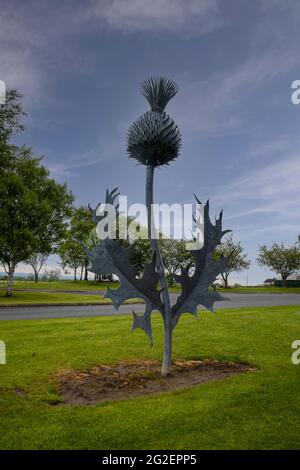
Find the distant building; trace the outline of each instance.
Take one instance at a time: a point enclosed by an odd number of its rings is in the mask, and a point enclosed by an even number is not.
[[[268,285],[273,286],[276,280],[276,278],[269,278],[264,281],[264,285]]]
[[[300,280],[300,276],[299,273],[294,273],[296,274],[291,274],[293,275],[289,276],[289,280],[294,280],[298,281]]]
[[[223,279],[217,278],[219,279],[217,279],[212,283],[212,287],[216,288],[217,287],[224,287],[224,283]]]

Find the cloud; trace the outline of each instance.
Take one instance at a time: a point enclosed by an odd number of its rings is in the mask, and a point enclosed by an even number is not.
[[[1,74],[0,78],[6,82],[8,88],[16,88],[21,91],[28,102],[26,106],[41,105],[48,97],[45,88],[51,79],[51,73],[57,73],[65,70],[68,66],[68,72],[74,68],[83,69],[83,59],[78,60],[78,52],[67,47],[69,37],[77,34],[87,27],[86,21],[82,19],[84,11],[80,5],[74,8],[69,2],[62,4],[55,0],[50,5],[47,1],[33,2],[22,2],[18,0],[10,0],[10,2],[1,2],[0,25],[0,54]]]
[[[1,74],[0,78],[6,82],[8,88],[18,88],[27,95],[32,96],[33,92],[37,92],[40,81],[40,73],[34,59],[34,53],[35,49],[34,45],[36,37],[32,30],[27,27],[15,10],[7,6],[5,7],[1,6],[0,27],[0,52]]]
[[[291,70],[296,69],[300,64],[299,52],[290,46],[289,49],[271,48],[266,52],[256,53],[240,65],[219,70],[207,79],[203,80],[192,80],[188,81],[185,76],[181,91],[174,103],[174,109],[181,122],[185,132],[200,132],[204,135],[227,134],[237,130],[245,123],[247,108],[244,103],[259,89],[266,86],[272,80],[281,75],[287,74]]]
[[[227,220],[261,214],[277,214],[280,218],[280,223],[289,218],[294,221],[300,209],[300,194],[299,190],[300,172],[300,161],[299,152],[282,161],[277,162],[251,172],[249,176],[240,179],[224,188],[224,191],[213,199],[215,203],[229,206],[237,203],[245,208],[244,210],[227,216]]]
[[[216,0],[153,0],[149,1],[141,0],[98,0],[93,2],[88,14],[89,18],[97,18],[103,21],[108,27],[127,32],[155,31],[176,32],[186,29],[192,30],[199,35],[206,34],[221,26],[222,22],[221,17]]]
[[[259,145],[253,145],[248,154],[249,158],[261,158],[266,156],[273,155],[284,154],[289,149],[295,147],[299,147],[300,141],[298,140],[292,140],[287,136],[283,135],[278,138],[275,138],[270,141],[266,141]]]
[[[60,179],[63,179],[67,177],[76,177],[80,175],[76,170],[95,165],[100,164],[108,158],[110,154],[106,154],[105,156],[101,156],[100,148],[94,148],[80,155],[76,155],[71,158],[67,162],[63,164],[58,162],[54,162],[50,161],[46,163],[52,177]]]

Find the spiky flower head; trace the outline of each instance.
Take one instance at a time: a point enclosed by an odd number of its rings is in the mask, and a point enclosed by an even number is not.
[[[181,144],[181,134],[179,128],[174,121],[164,110],[168,102],[177,92],[178,88],[175,82],[164,77],[156,77],[147,79],[142,82],[140,87],[142,93],[150,104],[151,110],[141,115],[130,127],[128,131],[128,140],[127,151],[130,158],[134,158],[140,163],[146,165],[159,166],[167,164],[178,157]]]
[[[147,100],[149,104],[152,111],[164,112],[166,106],[171,99],[177,94],[178,90],[178,86],[176,82],[172,80],[165,77],[150,77],[150,78],[143,80],[140,85],[140,89],[141,93]]]

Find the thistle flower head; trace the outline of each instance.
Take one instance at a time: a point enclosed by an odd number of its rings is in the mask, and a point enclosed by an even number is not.
[[[159,166],[167,164],[178,157],[179,151],[181,144],[181,136],[179,128],[171,117],[165,112],[148,111],[139,117],[131,126],[128,131],[128,140],[127,151],[130,158],[134,158],[140,163],[146,165]]]
[[[150,106],[152,111],[163,112],[166,106],[171,99],[177,94],[178,90],[178,85],[172,80],[165,77],[150,77],[150,78],[143,80],[140,85],[140,89],[141,93],[147,100]]]
[[[181,134],[179,128],[171,117],[164,111],[167,104],[170,100],[178,91],[178,86],[174,81],[163,77],[152,77],[143,81],[140,86],[141,92],[150,104],[151,110],[141,115],[129,128],[127,138],[128,143],[127,150],[130,158],[134,158],[140,163],[146,165],[159,166],[167,164],[178,157],[181,144]]]

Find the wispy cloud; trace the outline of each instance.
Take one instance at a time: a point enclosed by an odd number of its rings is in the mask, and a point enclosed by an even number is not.
[[[0,45],[1,79],[5,80],[9,88],[17,88],[28,94],[32,95],[33,90],[38,91],[40,80],[40,73],[34,59],[35,49],[35,40],[37,40],[33,31],[28,28],[20,16],[18,15],[17,8],[15,9],[11,6],[1,4],[0,27]]]
[[[219,70],[207,79],[199,81],[185,79],[182,89],[182,93],[178,96],[174,107],[186,131],[200,132],[204,135],[230,133],[244,125],[244,131],[247,130],[244,114],[248,110],[245,105],[242,112],[241,106],[260,88],[265,87],[267,82],[300,66],[300,59],[298,51],[294,48],[284,49],[272,48],[260,54],[256,53],[240,65]]]
[[[275,214],[279,215],[283,218],[291,218],[295,219],[295,214],[299,213],[300,207],[300,193],[299,189],[300,173],[300,152],[283,160],[252,171],[248,177],[241,178],[224,188],[224,191],[213,199],[216,204],[228,205],[238,203],[244,209],[228,216],[227,220],[258,214]]]
[[[55,162],[49,161],[47,166],[53,178],[63,179],[67,177],[75,177],[79,176],[78,170],[87,167],[100,164],[110,156],[108,154],[103,156],[98,148],[94,148],[80,155],[76,155],[69,159],[65,163]]]
[[[199,35],[206,34],[218,28],[222,24],[222,20],[218,5],[216,0],[154,0],[150,1],[140,0],[97,0],[92,3],[87,16],[94,18],[98,18],[105,25],[111,28],[127,32],[153,31],[168,32],[179,32],[184,29],[188,29]]]
[[[300,148],[300,139],[291,140],[287,135],[283,135],[277,138],[275,137],[268,141],[265,141],[260,144],[253,144],[248,153],[249,158],[259,158],[261,159],[267,156],[272,155],[276,157],[279,153],[282,158],[285,154],[292,149]]]

